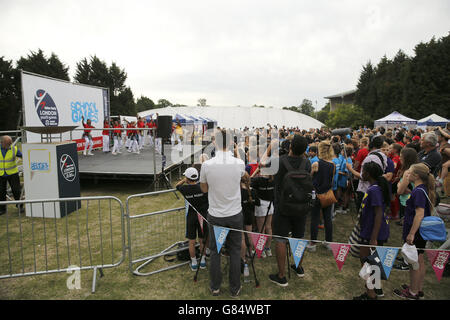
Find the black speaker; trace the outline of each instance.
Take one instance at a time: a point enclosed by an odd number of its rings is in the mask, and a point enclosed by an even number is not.
[[[214,127],[214,122],[207,122],[207,129],[213,129]]]
[[[158,138],[169,139],[170,139],[172,132],[172,116],[158,116],[157,121],[157,127],[156,134]]]

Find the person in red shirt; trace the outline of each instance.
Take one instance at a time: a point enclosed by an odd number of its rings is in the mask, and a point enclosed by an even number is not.
[[[110,152],[109,143],[110,145],[110,131],[108,130],[104,130],[102,131],[103,143],[103,152],[108,153],[106,152]],[[107,118],[104,121],[104,126],[103,124],[104,129],[107,129],[111,127]]]
[[[92,150],[93,146],[93,140],[91,134],[91,130],[84,130],[83,136],[82,137],[85,141],[85,146],[83,154],[86,156],[87,155],[93,156]],[[84,123],[84,116],[82,116],[82,124],[85,129],[94,128],[91,124],[91,120],[89,119],[88,118],[87,123]],[[89,151],[87,154],[87,149],[89,145]]]
[[[112,154],[115,155],[118,153],[122,153],[120,151],[122,139],[122,135],[121,134],[122,132],[121,128],[122,130],[121,124],[120,126],[119,121],[115,121],[113,126],[115,130],[113,132],[114,146],[113,144]]]
[[[141,150],[143,149],[144,141],[144,131],[139,129],[137,137],[138,141],[139,150]],[[145,128],[145,124],[144,120],[140,117],[138,117],[137,127],[140,128]]]
[[[155,141],[155,134],[154,132],[156,131],[150,129],[148,133],[150,142],[149,141],[150,146],[153,146]],[[157,128],[156,127],[156,125],[153,119],[152,118],[148,124],[148,127],[151,129]]]
[[[361,170],[361,165],[364,160],[368,154],[369,153],[368,146],[369,141],[368,138],[365,137],[360,140],[360,148],[355,159],[355,165],[354,167],[356,171],[360,172]]]
[[[137,154],[139,154],[139,152],[140,154],[138,140],[139,142],[138,134],[138,130],[133,130],[129,130],[130,134],[131,144],[128,150],[129,153],[133,152]],[[134,128],[136,129],[136,122],[132,121],[130,125],[130,128]]]

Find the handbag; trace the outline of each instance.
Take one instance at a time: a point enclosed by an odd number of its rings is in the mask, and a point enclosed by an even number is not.
[[[334,195],[332,188],[325,193],[321,194],[317,194],[317,197],[319,200],[322,208],[325,208],[330,206],[335,203],[337,203],[337,201]]]
[[[325,208],[330,206],[335,203],[337,203],[337,200],[334,195],[332,188],[330,188],[326,193],[318,194],[317,193],[317,197],[319,200],[322,208]],[[335,167],[334,167],[331,184],[332,187],[333,185],[334,178],[335,172]]]

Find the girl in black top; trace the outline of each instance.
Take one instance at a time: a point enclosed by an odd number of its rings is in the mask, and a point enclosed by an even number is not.
[[[313,175],[313,184],[316,194],[321,194],[325,193],[332,188],[335,166],[332,160],[334,156],[334,152],[329,141],[323,141],[319,143],[318,150],[319,161],[314,163],[312,166],[311,174]],[[320,210],[322,210],[325,228],[325,241],[332,242],[332,231],[333,233],[331,205],[325,208],[321,208],[320,200],[317,198],[311,213],[311,225],[310,229],[311,235],[311,240],[317,240],[319,220],[320,220]],[[312,251],[316,251],[316,246],[314,243],[310,243],[307,248]],[[329,245],[326,243],[326,248],[330,249]]]

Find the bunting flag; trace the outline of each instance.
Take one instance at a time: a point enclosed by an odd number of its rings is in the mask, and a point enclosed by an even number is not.
[[[198,217],[199,224],[201,228],[202,233],[204,233],[203,230],[203,216],[202,218],[201,214],[197,213],[197,217]]]
[[[388,279],[392,268],[399,250],[398,248],[386,247],[376,247],[376,250],[381,261],[386,277],[386,279]]]
[[[445,268],[445,267],[450,255],[450,252],[446,251],[438,250],[427,250],[426,252],[429,259],[431,263],[432,267],[435,272],[435,273],[439,283],[441,279]]]
[[[329,243],[329,244],[331,248],[336,262],[339,270],[340,272],[344,264],[348,254],[350,252],[351,246],[352,245],[345,244],[333,243]]]
[[[251,238],[258,258],[260,258],[263,251],[265,247],[266,241],[267,243],[268,236],[262,234],[252,233],[251,234]]]
[[[230,230],[227,228],[220,227],[214,226],[214,232],[216,241],[217,251],[219,254],[223,245]]]
[[[298,267],[304,252],[308,243],[308,241],[306,240],[302,240],[289,238],[289,241],[293,256],[296,267]]]

